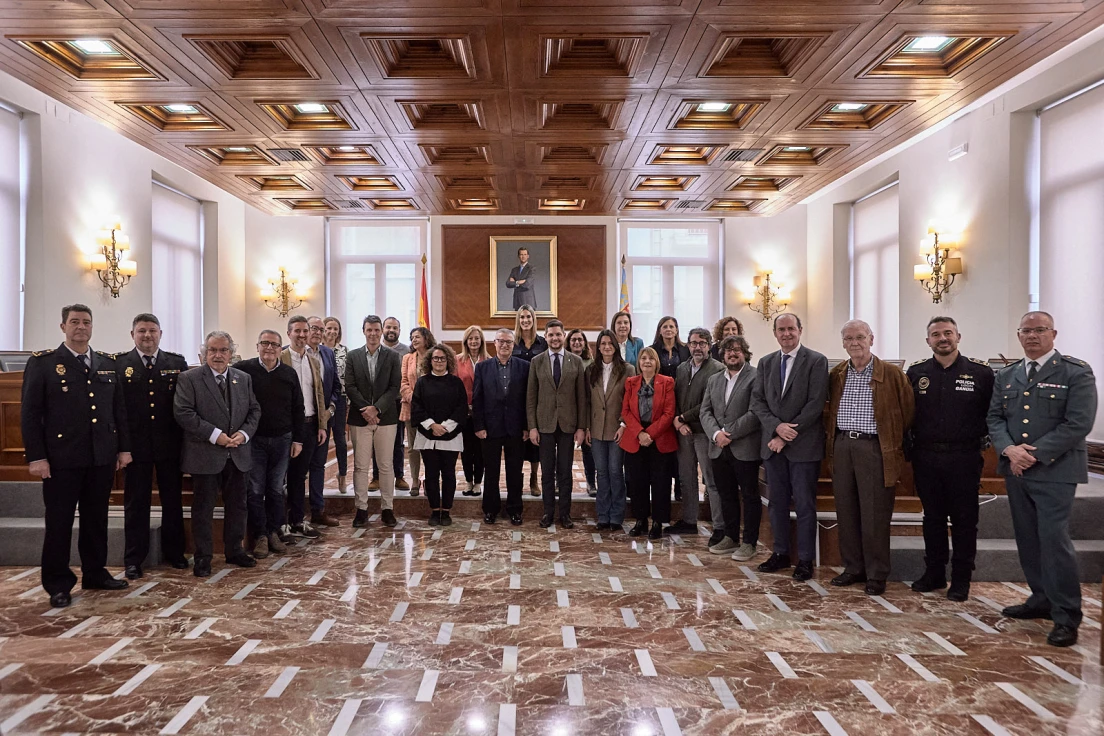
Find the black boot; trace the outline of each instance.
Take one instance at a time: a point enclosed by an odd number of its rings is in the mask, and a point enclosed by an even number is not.
[[[630,536],[637,537],[641,536],[647,533],[648,527],[648,521],[645,517],[644,519],[639,519],[634,526],[629,532]]]
[[[922,577],[914,582],[911,587],[913,591],[923,593],[941,589],[947,586],[945,569],[936,567],[928,567]]]

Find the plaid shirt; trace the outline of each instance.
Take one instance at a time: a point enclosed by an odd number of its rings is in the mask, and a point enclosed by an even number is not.
[[[836,424],[838,429],[844,431],[854,431],[866,434],[877,434],[877,426],[874,411],[872,383],[873,361],[872,359],[863,370],[857,372],[849,362],[844,386],[839,405]]]

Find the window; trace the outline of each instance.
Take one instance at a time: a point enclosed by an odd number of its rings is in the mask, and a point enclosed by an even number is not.
[[[1040,118],[1039,203],[1038,308],[1053,314],[1059,334],[1059,349],[1088,362],[1095,370],[1098,392],[1104,391],[1104,334],[1093,326],[1097,317],[1104,313],[1104,250],[1101,245],[1104,235],[1104,150],[1097,144],[1104,121],[1104,88],[1098,87],[1041,112]],[[1099,411],[1089,439],[1104,442],[1104,411]]]
[[[163,349],[183,354],[189,363],[193,362],[203,339],[202,309],[203,301],[202,279],[203,275],[203,219],[201,202],[154,181],[152,187],[152,223],[151,270],[153,281],[152,308],[161,323],[163,335],[161,345]]]
[[[9,318],[0,321],[0,350],[22,350],[23,300],[22,278],[23,272],[23,235],[22,218],[23,208],[21,178],[21,115],[0,107],[0,312]]]
[[[621,247],[625,254],[635,335],[650,344],[659,320],[666,315],[673,315],[678,321],[682,339],[691,328],[698,326],[711,326],[720,313],[720,242],[721,226],[719,221],[701,221],[666,225],[638,222],[621,222]]]
[[[875,337],[874,353],[885,359],[899,359],[900,270],[898,233],[899,225],[898,187],[895,183],[854,202],[851,209],[851,242],[850,247],[851,285],[851,318],[865,321],[870,325]]]
[[[329,225],[329,285],[331,313],[338,316],[344,328],[343,342],[351,348],[363,345],[363,338],[360,326],[365,315],[375,314],[383,318],[390,316],[397,318],[402,326],[400,340],[405,342],[410,329],[416,325],[417,296],[421,271],[420,261],[426,247],[427,225],[426,221],[404,220],[371,221],[357,220],[330,220]]]

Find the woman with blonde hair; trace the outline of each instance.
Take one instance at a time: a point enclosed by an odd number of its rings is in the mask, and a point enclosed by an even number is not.
[[[348,400],[345,389],[345,374],[348,349],[341,341],[343,336],[342,324],[337,317],[327,316],[323,321],[324,328],[323,343],[334,351],[337,369],[337,375],[341,387],[334,414],[332,436],[335,449],[338,471],[337,484],[338,492],[343,494],[348,493],[347,484],[348,457],[347,424]]]
[[[490,358],[481,326],[473,325],[464,330],[461,352],[456,357],[456,373],[463,383],[467,393],[468,415],[463,427],[463,448],[461,459],[467,487],[462,493],[466,496],[480,496],[484,473],[483,450],[481,442],[475,433],[471,420],[471,411],[475,366],[480,362]]]
[[[532,306],[524,305],[517,309],[515,321],[515,342],[513,357],[517,357],[529,362],[537,355],[548,350],[548,345],[542,336],[538,334],[536,313]],[[541,491],[538,484],[539,470],[539,448],[525,439],[525,458],[530,464],[529,488],[532,496],[541,496]]]
[[[400,395],[401,400],[400,421],[406,424],[409,441],[409,461],[412,478],[410,496],[418,496],[421,488],[420,472],[421,468],[421,455],[415,447],[415,429],[411,419],[411,403],[416,382],[421,375],[425,356],[432,347],[436,346],[437,342],[428,328],[419,326],[412,329],[409,334],[410,344],[410,352],[402,357]]]

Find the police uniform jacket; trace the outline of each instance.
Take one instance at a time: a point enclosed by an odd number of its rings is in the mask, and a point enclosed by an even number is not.
[[[906,373],[914,393],[915,411],[911,434],[911,444],[916,449],[941,452],[981,451],[988,429],[986,420],[995,379],[993,371],[984,360],[968,358],[960,353],[954,363],[945,369],[934,357],[912,363]]]
[[[1022,474],[1025,480],[1065,483],[1084,483],[1088,481],[1086,437],[1094,425],[1097,405],[1097,393],[1092,369],[1087,362],[1055,352],[1049,360],[1039,368],[1033,381],[1027,382],[1026,360],[1019,361],[1001,370],[996,377],[996,389],[993,394],[987,418],[990,436],[1000,459],[1000,472],[1006,476],[1011,475],[1010,461],[1002,454],[1008,446],[1026,443],[1037,448],[1032,453],[1038,462]]]
[[[179,375],[188,369],[186,359],[181,355],[160,349],[152,370],[147,369],[143,356],[136,349],[114,355],[119,386],[125,398],[133,460],[140,463],[179,459],[183,434],[173,415],[173,402]]]
[[[106,353],[90,351],[91,366],[87,373],[83,365],[63,343],[56,350],[35,352],[29,359],[24,372],[23,383],[21,426],[27,462],[48,460],[52,469],[74,469],[115,464],[118,453],[130,451],[130,441],[124,397],[118,386],[115,361]]]

